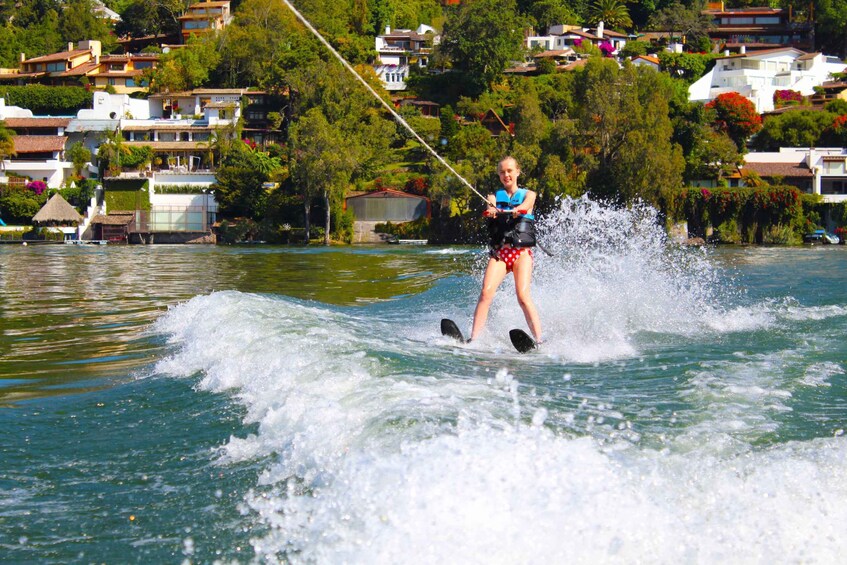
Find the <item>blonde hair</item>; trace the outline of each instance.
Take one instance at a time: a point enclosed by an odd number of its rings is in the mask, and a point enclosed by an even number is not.
[[[515,164],[517,168],[518,171],[522,171],[521,166],[517,159],[510,155],[507,155],[498,161],[497,168],[498,175],[501,171],[501,164],[506,161],[508,160],[512,160]]]

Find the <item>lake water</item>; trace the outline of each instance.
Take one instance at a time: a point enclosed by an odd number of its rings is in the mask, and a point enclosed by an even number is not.
[[[555,257],[538,252],[534,292],[548,339],[540,352],[514,354],[506,330],[525,326],[508,281],[495,301],[485,336],[471,345],[459,345],[439,336],[439,318],[451,317],[468,333],[485,257],[482,247],[379,247],[0,246],[0,561],[17,563],[122,562],[465,563],[703,563],[840,562],[847,553],[847,287],[846,247],[680,249],[666,243],[649,210],[614,211],[581,201],[547,216],[541,237]]]

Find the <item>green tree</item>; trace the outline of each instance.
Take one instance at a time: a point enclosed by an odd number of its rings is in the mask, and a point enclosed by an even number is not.
[[[15,132],[12,130],[5,127],[5,122],[0,119],[0,170],[5,171],[5,160],[16,155],[14,140]]]
[[[181,28],[178,18],[185,10],[185,4],[179,0],[133,0],[120,12],[121,20],[115,25],[115,31],[118,36],[142,37],[151,35],[166,34],[174,34],[179,32]]]
[[[538,27],[539,32],[545,30],[553,25],[560,24],[567,24],[576,25],[582,22],[580,17],[572,8],[572,4],[561,0],[540,0],[534,2],[528,7],[527,12]]]
[[[173,50],[163,55],[158,66],[145,73],[149,81],[151,92],[177,92],[189,90],[202,86],[209,81],[211,71],[221,59],[213,33],[208,35],[191,37],[185,47]]]
[[[329,123],[320,108],[315,107],[306,112],[292,127],[291,142],[293,149],[291,164],[292,179],[303,196],[305,229],[305,243],[309,243],[310,231],[310,212],[312,200],[317,197],[323,198],[325,210],[325,244],[329,245],[332,209],[332,201],[338,201],[342,198],[356,163],[355,153],[341,148],[350,148],[342,132]]]
[[[110,25],[107,20],[101,17],[94,11],[95,5],[93,0],[69,0],[59,13],[59,31],[64,41],[75,43],[89,39],[99,40],[102,44],[103,52],[110,52],[116,44]]]
[[[764,120],[761,130],[750,141],[750,147],[758,151],[778,151],[780,147],[812,147],[821,145],[827,129],[832,125],[835,115],[827,111],[797,110],[793,110],[770,116]]]
[[[724,176],[735,171],[739,165],[743,162],[743,158],[733,140],[724,132],[715,131],[710,126],[706,126],[701,129],[696,143],[686,157],[686,179],[690,181],[708,179],[722,180]]]
[[[627,29],[631,28],[633,24],[626,3],[622,0],[594,0],[589,9],[589,22],[596,24],[602,21],[608,28]]]
[[[762,128],[762,118],[757,112],[754,104],[746,98],[735,92],[728,92],[720,95],[710,102],[706,104],[706,108],[713,112],[712,123],[716,130],[726,132],[733,140],[739,148],[745,148],[747,139]]]
[[[816,47],[825,53],[831,53],[843,58],[847,56],[847,0],[814,0],[814,11],[816,22]]]
[[[672,98],[672,89],[661,75],[648,69],[627,65],[621,70],[614,61],[599,58],[589,60],[576,85],[576,99],[579,105],[578,120],[586,155],[583,162],[589,169],[588,184],[592,193],[599,197],[628,203],[638,198],[657,204],[661,192],[681,186],[684,163],[681,147],[672,141],[673,129],[669,115],[668,100]]]
[[[437,53],[452,62],[453,68],[461,72],[466,80],[470,94],[477,95],[489,88],[503,77],[503,72],[511,61],[521,57],[523,37],[522,33],[523,23],[517,13],[514,0],[477,0],[462,3],[458,10],[445,22],[441,43],[436,48]]]
[[[123,134],[120,128],[116,128],[115,130],[107,132],[103,135],[104,142],[99,145],[97,155],[100,162],[99,167],[101,174],[106,170],[109,174],[116,175],[120,173],[122,165],[121,161],[123,157],[130,154],[130,149],[125,144]]]
[[[75,142],[70,146],[66,152],[66,158],[70,160],[73,165],[74,174],[78,177],[82,177],[82,172],[85,166],[91,161],[92,155],[82,142]]]
[[[321,49],[306,33],[293,14],[283,3],[270,0],[246,0],[239,8],[232,23],[225,28],[220,47],[220,63],[217,68],[217,75],[223,85],[234,87],[245,87],[268,83],[269,70],[278,64],[285,68],[308,63],[315,57],[315,52]]]
[[[262,165],[251,150],[241,142],[234,144],[221,165],[216,172],[216,181],[213,186],[215,197],[220,206],[221,214],[229,218],[236,218],[241,217],[253,220],[261,219],[264,215],[268,198],[268,194],[263,184],[268,181],[268,175],[263,169]]]
[[[683,79],[690,83],[694,82],[703,76],[712,66],[717,55],[713,54],[679,53],[674,53],[663,51],[658,54],[661,68],[675,78]]]
[[[699,3],[686,5],[678,0],[674,0],[671,4],[665,6],[650,16],[647,28],[654,31],[663,31],[681,34],[677,36],[671,36],[672,40],[679,41],[684,39],[687,44],[696,44],[703,38],[708,39],[710,31],[713,27],[710,17],[702,12]]]

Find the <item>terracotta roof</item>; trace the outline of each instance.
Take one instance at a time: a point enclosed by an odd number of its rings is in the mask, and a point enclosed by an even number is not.
[[[658,57],[647,55],[639,55],[632,57],[632,61],[639,60],[643,60],[651,63],[657,65],[661,64]]]
[[[17,135],[13,137],[16,153],[35,153],[59,151],[65,150],[64,149],[67,138],[63,136]]]
[[[743,166],[742,173],[752,171],[756,173],[761,177],[774,177],[772,176],[812,178],[813,175],[808,166],[803,163],[783,163],[761,162],[745,162]]]
[[[806,54],[800,50],[793,47],[778,47],[780,48],[775,48],[758,51],[752,53],[748,53],[742,54],[740,53],[717,57],[716,60],[721,59],[725,59],[749,57],[758,57],[765,55],[772,54],[785,51],[796,51],[802,54]]]
[[[72,118],[34,118],[7,118],[4,120],[6,127],[11,129],[18,128],[42,127],[59,128],[63,128],[68,126],[72,120]]]
[[[602,39],[590,33],[574,30],[561,34],[564,35],[575,35],[584,38],[592,40],[597,40]]]
[[[607,29],[605,30],[604,31],[604,38],[607,37],[625,38],[629,37],[626,34],[614,31],[614,30]]]
[[[563,50],[546,50],[538,53],[532,57],[534,58],[558,57],[562,57],[574,54],[574,51],[571,49],[567,49]]]
[[[78,50],[67,51],[46,55],[25,60],[24,63],[36,63],[67,60],[86,54],[90,54],[90,49],[76,49]]]
[[[83,218],[60,194],[55,193],[47,202],[35,215],[32,220],[39,223],[79,223]]]
[[[580,59],[561,67],[566,71],[570,71],[578,69],[584,67],[587,63],[588,59]]]
[[[71,76],[81,76],[86,74],[97,69],[100,65],[92,60],[81,64],[77,66],[67,70],[58,73],[58,76],[64,77]]]

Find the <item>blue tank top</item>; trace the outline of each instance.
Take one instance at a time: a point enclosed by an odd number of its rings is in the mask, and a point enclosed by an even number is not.
[[[496,207],[503,210],[512,210],[519,207],[525,200],[527,189],[523,188],[518,188],[514,194],[510,198],[505,189],[501,189],[495,192]],[[520,216],[534,221],[534,214],[522,214],[523,215]]]

